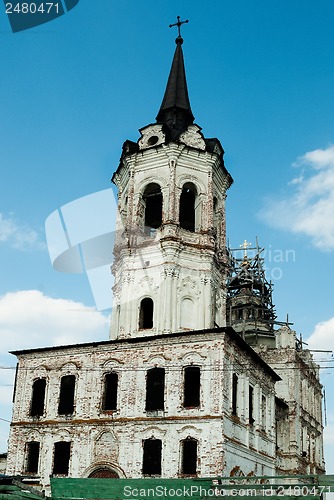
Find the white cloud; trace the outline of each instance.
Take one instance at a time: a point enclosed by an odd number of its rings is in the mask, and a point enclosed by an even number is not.
[[[6,216],[0,212],[0,243],[7,243],[13,248],[17,250],[22,250],[33,249],[42,250],[46,249],[46,244],[42,241],[38,232],[25,225],[20,225],[14,220],[12,216]]]
[[[302,173],[289,182],[289,192],[281,198],[268,198],[263,209],[259,213],[260,218],[272,226],[296,233],[303,234],[310,237],[314,246],[325,251],[334,250],[334,145],[323,150],[319,149],[307,153],[299,158],[293,166],[302,169]]]
[[[81,303],[63,299],[55,299],[47,296],[36,290],[28,290],[12,293],[8,293],[0,298],[0,333],[2,352],[19,349],[87,342],[99,340],[106,340],[108,335],[108,319],[93,308],[87,307]]]
[[[313,349],[330,351],[334,351],[334,316],[328,320],[321,322],[316,325],[314,330],[310,337],[307,340],[308,348]]]
[[[12,355],[6,355],[7,351],[47,346],[52,346],[103,340],[108,340],[108,318],[93,308],[87,307],[83,304],[69,300],[51,298],[36,290],[28,290],[9,293],[0,297],[0,329],[1,347],[0,366],[5,367],[15,367],[16,361]],[[11,419],[11,403],[15,370],[11,369],[0,369],[0,417],[7,420]],[[8,423],[0,419],[0,453],[6,451],[8,432]]]
[[[334,146],[331,146],[324,150],[319,149],[309,152],[299,158],[297,164],[300,163],[310,164],[316,168],[321,168],[326,167],[334,164]]]

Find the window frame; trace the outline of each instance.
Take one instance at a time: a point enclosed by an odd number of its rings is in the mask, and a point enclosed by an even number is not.
[[[180,441],[181,458],[180,467],[180,474],[183,476],[192,477],[196,477],[198,474],[198,446],[199,444],[197,439],[190,436]],[[191,470],[187,470],[189,463],[189,456],[185,457],[185,447],[189,446],[190,444],[193,445],[195,444],[195,457],[192,457],[194,467],[191,472]],[[190,450],[187,451],[188,455],[191,450]]]
[[[139,306],[138,329],[141,330],[150,330],[155,327],[154,326],[154,302],[152,298],[148,296],[147,297],[143,297],[140,301]],[[146,306],[142,303],[148,303],[150,304],[150,308],[149,312],[145,312],[144,307]],[[145,317],[148,315],[149,313],[149,317]]]
[[[104,373],[103,378],[102,400],[101,404],[101,408],[102,412],[106,413],[111,412],[116,412],[118,409],[119,384],[119,376],[118,372],[114,370],[109,371]],[[111,390],[108,391],[112,393],[111,401],[115,404],[111,405],[109,404],[107,409],[106,407],[108,387],[110,382],[107,382],[107,377],[109,378],[111,376],[115,377],[116,381],[116,387]],[[110,408],[109,406],[115,406]]]
[[[162,367],[154,367],[146,370],[146,384],[145,411],[150,412],[161,411],[165,411],[165,394],[166,384],[165,386],[166,376],[165,369]],[[155,375],[153,374],[159,372],[161,375],[160,379],[156,378],[156,380],[150,380],[151,377]],[[152,400],[156,399],[160,400],[159,401],[160,407],[154,407]],[[155,381],[159,381],[159,388],[153,386]],[[159,392],[158,397],[157,394],[158,390]]]
[[[44,377],[39,377],[33,381],[32,388],[32,392],[29,412],[29,416],[34,418],[38,418],[43,416],[45,411],[46,391],[47,387],[47,379]],[[41,382],[44,382],[43,393],[42,399],[38,393],[37,395],[37,390],[41,389],[36,389],[36,385]]]
[[[237,373],[233,372],[232,377],[232,394],[231,401],[232,405],[231,412],[233,416],[238,417],[238,395],[239,377]]]
[[[143,451],[142,468],[142,472],[143,476],[156,476],[160,477],[162,474],[162,462],[163,464],[162,456],[163,450],[162,443],[162,439],[151,438],[143,440]],[[155,442],[156,444],[160,443],[160,456],[157,456],[157,470],[150,472],[150,467],[152,467],[152,454],[152,450],[148,450],[148,444]],[[156,449],[153,453],[157,451]]]
[[[201,367],[197,365],[188,365],[183,368],[183,385],[182,404],[183,408],[188,409],[195,409],[201,407]],[[195,369],[198,374],[198,386],[196,389],[196,396],[189,394],[189,391],[193,391],[194,380],[193,380],[192,376],[187,375],[187,373],[191,373],[192,370],[195,374]],[[190,404],[194,398],[196,400],[195,404]]]
[[[54,443],[53,450],[52,476],[64,476],[68,477],[69,475],[71,457],[72,449],[72,441],[58,441]],[[64,450],[58,450],[62,447],[65,448],[65,444],[67,449],[66,451],[68,455],[67,457],[67,462],[66,466],[62,469],[60,466],[60,472],[58,466],[59,466],[59,462],[63,465]],[[57,465],[57,471],[55,469]],[[57,456],[59,453],[60,457]]]
[[[66,375],[62,375],[60,379],[59,395],[58,400],[58,416],[70,416],[74,414],[75,410],[76,389],[77,383],[77,379],[76,375],[72,374],[68,374]],[[66,384],[62,381],[67,378],[74,381],[73,385],[73,389],[70,396],[72,400],[70,404],[63,399],[66,398],[66,392],[64,396],[64,391],[70,391],[62,386]],[[66,411],[71,406],[71,411]]]
[[[198,214],[199,210],[198,195],[198,191],[196,185],[192,182],[186,182],[182,185],[181,189],[179,201],[179,224],[181,228],[193,233],[198,230]],[[191,201],[189,194],[191,194],[193,198]],[[189,201],[185,198],[189,196]],[[188,205],[191,203],[191,206]]]
[[[156,230],[160,228],[163,222],[163,195],[161,187],[157,182],[151,182],[145,186],[142,196],[142,201],[144,208],[143,222],[145,235],[150,236],[155,234]],[[157,223],[156,221],[153,225],[153,220],[151,211],[153,211],[156,217],[158,211]]]
[[[249,384],[248,391],[248,417],[249,425],[253,426],[255,421],[254,416],[254,393],[255,393],[253,385]]]
[[[33,440],[26,443],[25,462],[25,472],[31,474],[38,474],[40,457],[40,442],[36,441]],[[36,446],[37,450],[37,457],[31,457],[34,453],[32,447],[33,449],[33,445],[38,445]],[[35,466],[36,467],[31,467],[31,466],[32,461]],[[35,452],[36,454],[36,449]]]

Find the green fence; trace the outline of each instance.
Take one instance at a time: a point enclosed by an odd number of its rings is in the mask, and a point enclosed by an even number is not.
[[[0,476],[0,500],[42,500],[43,495],[38,491],[28,485],[25,484],[20,481],[20,478],[11,477],[7,476]]]
[[[273,500],[321,500],[325,493],[334,492],[334,476],[320,476],[310,475],[304,476],[297,475],[293,476],[275,476],[203,478],[189,478],[169,479],[155,478],[133,479],[99,479],[51,478],[52,500],[69,499],[102,499],[125,500],[166,500],[187,499],[191,500],[218,499],[231,496],[230,500],[245,500],[245,497],[251,497],[257,500],[269,497]]]

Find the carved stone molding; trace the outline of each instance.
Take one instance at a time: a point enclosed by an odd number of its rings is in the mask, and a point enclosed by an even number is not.
[[[188,146],[196,148],[204,151],[206,147],[205,142],[201,133],[200,132],[200,128],[195,125],[190,125],[187,130],[182,133],[179,137],[180,142],[182,142]]]
[[[165,142],[165,135],[162,130],[162,125],[156,124],[155,125],[151,125],[140,130],[142,137],[138,140],[139,149],[141,150],[151,148],[159,145]]]
[[[179,269],[177,266],[173,265],[165,265],[163,269],[163,275],[165,278],[169,277],[178,279],[179,277]]]

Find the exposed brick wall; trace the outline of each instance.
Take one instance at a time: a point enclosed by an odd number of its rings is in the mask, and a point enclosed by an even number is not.
[[[47,487],[52,470],[53,448],[55,442],[64,440],[72,442],[69,474],[75,477],[86,477],[98,465],[110,465],[123,477],[142,477],[142,441],[153,437],[163,442],[162,476],[167,477],[178,477],[180,469],[180,441],[189,436],[198,440],[198,475],[203,476],[214,476],[229,473],[234,466],[241,463],[247,473],[255,469],[255,463],[262,463],[268,472],[272,471],[274,439],[272,429],[275,415],[270,415],[266,438],[250,437],[257,434],[257,426],[250,430],[245,412],[237,423],[231,419],[231,404],[230,381],[232,371],[237,368],[243,372],[246,384],[248,379],[253,381],[259,391],[264,391],[273,398],[274,382],[264,368],[256,365],[250,354],[234,343],[233,339],[220,330],[214,333],[193,334],[140,341],[134,344],[112,342],[93,346],[77,346],[33,352],[19,355],[17,386],[9,448],[8,474],[24,474],[25,462],[24,452],[27,441],[37,441],[41,443],[39,473],[43,486]],[[165,368],[165,411],[145,412],[146,370],[156,366]],[[201,367],[200,404],[198,408],[187,409],[182,406],[183,386],[183,368],[192,364]],[[61,376],[73,373],[76,377],[75,410],[72,416],[59,416],[57,412]],[[103,392],[103,374],[112,369],[119,373],[118,411],[104,413],[101,408]],[[32,383],[39,376],[45,377],[47,381],[45,414],[40,418],[29,417]],[[239,448],[238,458],[235,457],[235,442]],[[234,426],[241,429],[237,432],[233,431]]]

